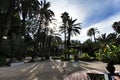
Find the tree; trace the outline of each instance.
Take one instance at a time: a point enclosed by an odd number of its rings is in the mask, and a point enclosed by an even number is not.
[[[96,42],[96,38],[95,37],[96,33],[100,33],[99,32],[97,28],[90,28],[87,33],[88,36],[91,36],[91,42],[92,40],[92,35],[93,37],[95,42]]]
[[[107,35],[105,34],[100,34],[102,35],[97,38],[97,42],[98,42],[101,49],[103,50],[105,50],[103,49],[107,47],[105,46],[109,44],[109,40]]]
[[[120,32],[120,21],[116,22],[114,22],[112,26],[112,27],[117,34],[119,34]]]
[[[6,26],[5,24],[2,36],[2,40],[4,37],[7,37],[9,29],[10,29],[10,27],[12,16],[14,12],[15,8],[14,10],[15,6],[15,0],[10,1],[12,0],[8,0],[8,3],[6,0],[5,3],[6,1],[5,6],[4,5],[2,9],[1,9],[3,13],[5,13],[4,21],[5,20],[7,20],[3,22],[6,22]],[[0,2],[0,3],[4,1],[3,0]],[[7,7],[6,8],[6,6],[7,6]]]
[[[100,34],[102,35],[97,38],[97,42],[101,43],[99,44],[101,45],[105,45],[103,47],[109,44],[113,44],[116,45],[117,43],[118,38],[119,38],[116,33],[111,33],[107,35],[105,34]]]
[[[92,31],[89,29],[87,32],[87,36],[90,36],[92,42]]]
[[[16,58],[21,61],[24,57],[25,56],[26,44],[25,42],[24,44],[24,39],[21,38],[21,35],[18,35],[12,34],[12,37],[9,42],[10,42],[9,45],[10,43],[11,51],[10,57],[11,59],[11,63],[14,57],[15,58]]]
[[[5,28],[3,32],[3,36],[7,36],[10,28],[12,17],[14,15],[17,13],[19,14],[19,17],[22,17],[22,21],[23,27],[22,25],[23,31],[22,33],[26,32],[25,31],[25,27],[26,27],[25,23],[26,19],[27,17],[27,19],[33,17],[34,16],[36,11],[40,9],[39,5],[40,5],[39,1],[37,0],[5,0],[5,2],[4,0],[5,4],[6,5],[2,6],[2,11],[6,14],[5,17],[6,21],[7,19],[6,23],[7,22],[5,26]],[[4,1],[3,0],[0,2],[0,3]]]
[[[65,13],[62,13],[61,19],[62,17],[62,23],[63,23],[61,27],[60,25],[60,30],[58,30],[62,33],[64,33],[64,46],[66,49],[66,42],[67,30],[68,24],[69,14],[67,12],[63,12]]]
[[[94,43],[95,42],[93,42],[89,39],[87,39],[84,43],[83,41],[82,48],[82,52],[85,53],[86,53],[90,56],[95,56],[94,53],[96,49],[96,47]]]
[[[26,19],[30,18],[28,19],[33,18],[34,18],[36,14],[36,12],[40,10],[40,2],[37,0],[21,0],[19,1],[18,2],[18,6],[17,6],[21,16],[22,16],[22,23],[23,27],[22,25],[23,30],[22,34],[23,32],[23,35],[25,35],[26,21]]]
[[[38,24],[39,22],[38,27],[33,34],[33,35],[36,34],[34,35],[39,36],[40,33],[44,33],[45,35],[44,34],[45,39],[44,40],[44,44],[46,41],[45,42],[46,38],[45,36],[49,34],[47,34],[48,32],[49,31],[47,26],[49,25],[49,22],[52,22],[54,14],[54,12],[53,11],[49,9],[50,5],[50,2],[46,2],[46,0],[42,1],[40,3],[40,10],[36,13],[38,14],[36,18],[38,19]],[[40,39],[36,39],[38,40]],[[38,42],[40,41],[36,41]]]
[[[39,12],[40,16],[40,20],[41,24],[40,22],[40,26],[41,28],[43,23],[44,25],[47,26],[49,25],[49,21],[50,23],[53,19],[54,13],[53,11],[49,9],[51,5],[50,2],[46,2],[46,0],[40,2],[41,6],[40,4],[41,8]]]
[[[48,48],[47,39],[49,31],[49,30],[48,26],[50,22],[52,22],[54,14],[54,12],[53,11],[49,9],[51,4],[49,3],[51,2],[46,2],[46,0],[42,1],[44,0],[40,1],[40,9],[34,13],[36,14],[33,19],[29,20],[32,22],[30,26],[30,28],[28,28],[28,33],[31,32],[30,30],[32,29],[32,34],[34,38],[35,41],[34,46],[34,52],[38,53],[42,53],[40,55],[43,57],[47,57],[46,53],[47,55],[47,48],[48,50],[47,46]],[[34,58],[34,54],[32,57]],[[34,24],[33,22],[34,20]],[[38,28],[35,28],[36,27]]]
[[[70,44],[71,36],[74,35],[80,34],[80,29],[81,31],[80,24],[81,23],[74,23],[78,20],[76,19],[73,20],[72,18],[68,20],[68,26],[67,31],[68,35],[67,44],[68,51],[70,47]],[[69,54],[68,57],[69,59]]]
[[[2,10],[0,10],[0,44],[1,42],[2,36],[5,23],[4,24],[5,19],[4,21],[5,13],[2,12]]]
[[[116,44],[117,40],[118,37],[116,33],[111,33],[107,35],[107,37],[110,43],[112,44]]]

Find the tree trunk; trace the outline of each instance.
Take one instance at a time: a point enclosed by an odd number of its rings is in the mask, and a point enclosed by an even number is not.
[[[22,36],[26,35],[25,34],[25,25],[26,27],[25,22],[26,22],[25,19],[26,15],[25,17],[25,13],[23,13],[22,16],[23,17],[22,24]]]
[[[94,41],[96,42],[95,34],[93,35],[94,37]]]
[[[5,26],[4,30],[3,31],[1,42],[1,46],[4,46],[5,38],[5,36],[7,40],[7,36],[10,28],[11,20],[13,13],[14,9],[14,5],[12,4],[14,4],[14,0],[12,1],[10,1],[8,7],[9,7],[7,13],[6,11],[5,19],[3,19],[7,21],[4,21],[6,25]]]
[[[6,22],[6,25],[3,31],[2,37],[1,44],[0,46],[4,46],[5,42],[6,44],[5,36],[7,40],[8,33],[11,25],[11,19],[14,12],[14,5],[15,1],[14,0],[10,0],[8,7],[8,11],[6,13],[5,19],[3,20],[7,20],[3,22]],[[10,61],[12,61],[13,57],[12,59],[12,56]],[[12,54],[11,53],[11,55],[12,55]]]
[[[68,60],[70,55],[69,52],[70,46],[70,42],[71,30],[68,30],[68,40],[67,44],[68,54]]]
[[[10,0],[9,3],[8,8],[8,12],[7,10],[6,16],[4,20],[7,20],[5,21],[6,23],[6,24],[5,28],[3,32],[3,36],[7,36],[10,28],[11,20],[12,16],[14,12],[14,8],[15,0]]]
[[[67,47],[67,42],[66,29],[66,24],[64,22],[64,39],[65,37],[64,42],[64,49],[68,48]],[[65,57],[67,57],[66,51],[65,53]]]
[[[92,43],[92,36],[90,36],[91,40]]]

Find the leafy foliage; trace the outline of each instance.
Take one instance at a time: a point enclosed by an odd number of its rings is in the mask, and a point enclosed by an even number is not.
[[[82,53],[84,54],[80,55],[80,60],[89,61],[91,60],[91,57],[86,53]]]
[[[105,61],[103,62],[108,62],[110,60],[114,61],[116,63],[120,63],[119,56],[120,58],[120,46],[116,47],[118,46],[112,45],[107,45],[107,46],[103,48],[105,49],[101,49],[100,52],[101,53],[96,53],[96,57],[100,60]]]

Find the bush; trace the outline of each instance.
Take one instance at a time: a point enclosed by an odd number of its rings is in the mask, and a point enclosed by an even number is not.
[[[60,55],[62,56],[60,57],[62,61],[66,61],[67,59],[64,55]]]
[[[55,60],[60,59],[60,57],[54,56],[51,58]]]
[[[108,62],[109,60],[108,56],[104,54],[102,54],[101,57],[100,61],[104,62]]]
[[[60,59],[63,61],[67,61],[72,60],[74,59],[70,58],[69,59],[63,55],[61,55]]]
[[[95,59],[99,61],[101,60],[101,54],[99,53],[95,53],[95,57],[96,55]]]
[[[98,54],[97,57],[101,59],[100,60],[104,62],[108,62],[110,60],[114,61],[116,63],[120,63],[120,58],[119,60],[120,56],[120,53],[119,55],[120,51],[120,46],[111,45],[107,45],[106,47],[106,51],[105,52],[101,51],[103,52],[100,52],[100,57]]]
[[[86,53],[84,53],[80,56],[80,60],[89,61],[91,61],[91,57]]]
[[[2,57],[0,59],[0,66],[2,66],[6,65],[6,58]]]

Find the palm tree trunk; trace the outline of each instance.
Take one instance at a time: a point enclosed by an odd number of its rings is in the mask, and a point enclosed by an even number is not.
[[[65,39],[64,40],[64,49],[66,49],[66,44],[67,46],[66,40],[67,42],[66,37],[66,31],[64,34]],[[67,57],[66,51],[65,53],[65,57]]]
[[[90,36],[91,40],[92,43],[92,36]]]
[[[7,36],[10,28],[11,20],[14,10],[14,0],[12,1],[10,1],[8,10],[6,14],[6,18],[5,16],[6,20],[5,18],[6,22],[5,20],[6,24],[5,28],[3,32],[3,36]]]
[[[8,7],[8,11],[7,12],[4,20],[7,20],[3,22],[7,22],[4,24],[6,24],[4,29],[3,32],[1,42],[1,46],[4,46],[5,40],[4,36],[5,37],[7,38],[8,33],[10,28],[11,20],[13,14],[14,8],[14,0],[11,0],[9,3]]]
[[[5,46],[3,45],[7,42],[6,41],[4,37],[6,37],[7,38],[10,27],[11,23],[11,19],[14,11],[14,0],[11,0],[9,4],[9,7],[4,20],[6,20],[5,23],[6,21],[6,25],[4,30],[3,33],[1,41],[0,45],[1,44],[0,46]],[[11,56],[11,61],[13,59]]]
[[[94,37],[94,41],[96,42],[95,34],[93,35]]]
[[[23,16],[22,25],[22,36],[26,35],[25,34],[25,16],[26,18],[25,13],[23,13],[22,16]]]
[[[70,55],[69,53],[70,45],[70,40],[71,32],[72,31],[68,30],[68,40],[67,44],[68,54],[68,60]]]
[[[65,38],[64,42],[64,46],[66,49],[66,31],[64,34]]]
[[[64,29],[65,34],[64,32],[65,41],[64,39],[64,46],[66,50],[66,37],[67,39],[66,34],[66,30]]]

